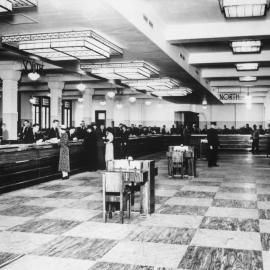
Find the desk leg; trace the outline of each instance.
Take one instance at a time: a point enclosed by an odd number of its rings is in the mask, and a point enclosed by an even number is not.
[[[147,182],[143,183],[145,184],[141,186],[141,213],[146,214],[144,215],[150,214],[150,184],[148,180]]]

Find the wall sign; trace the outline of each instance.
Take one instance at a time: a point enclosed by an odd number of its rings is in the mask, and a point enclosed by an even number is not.
[[[240,93],[219,93],[219,99],[222,101],[234,101],[242,99],[240,97]]]

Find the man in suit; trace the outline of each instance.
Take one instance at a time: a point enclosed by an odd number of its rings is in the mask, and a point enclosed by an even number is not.
[[[218,153],[219,142],[218,133],[216,129],[216,122],[211,122],[211,128],[207,131],[208,149],[208,167],[217,167],[220,165],[217,165]]]
[[[30,122],[27,120],[25,120],[23,124],[23,126],[20,133],[20,140],[24,143],[33,143],[34,141],[34,137],[32,128],[30,126]]]
[[[84,120],[82,120],[80,124],[80,127],[77,128],[76,133],[76,137],[80,140],[84,140],[86,138],[87,134],[87,128]]]
[[[39,123],[38,125],[37,123],[33,125],[33,129],[34,141],[37,142],[42,142],[44,138],[43,139],[43,135],[40,131],[40,128]]]
[[[59,121],[57,120],[53,120],[52,128],[49,130],[49,134],[48,135],[49,139],[55,138],[60,139],[59,125]]]
[[[259,130],[258,130],[256,125],[253,125],[252,141],[252,148],[251,152],[254,154],[255,152],[259,152],[259,138],[260,134]]]

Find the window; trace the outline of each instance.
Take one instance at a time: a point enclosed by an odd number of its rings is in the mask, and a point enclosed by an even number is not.
[[[70,128],[72,124],[72,101],[67,100],[63,100],[62,103],[62,123],[68,128]]]
[[[46,129],[50,128],[50,99],[47,97],[33,97],[32,108],[32,121],[34,125],[36,123],[40,125],[40,129]]]

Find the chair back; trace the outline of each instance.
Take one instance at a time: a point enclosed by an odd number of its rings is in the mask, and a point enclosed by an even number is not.
[[[105,190],[105,192],[113,192],[118,193],[123,192],[123,180],[122,173],[120,172],[105,172],[103,175],[103,187]]]
[[[183,163],[184,159],[185,152],[179,151],[173,151],[172,154],[172,161],[175,163]]]
[[[137,160],[132,160],[134,161],[130,161],[130,165],[129,168],[132,169],[142,170],[143,168],[143,161]]]
[[[114,169],[128,169],[129,167],[129,161],[126,159],[120,159],[118,160],[114,160]]]

